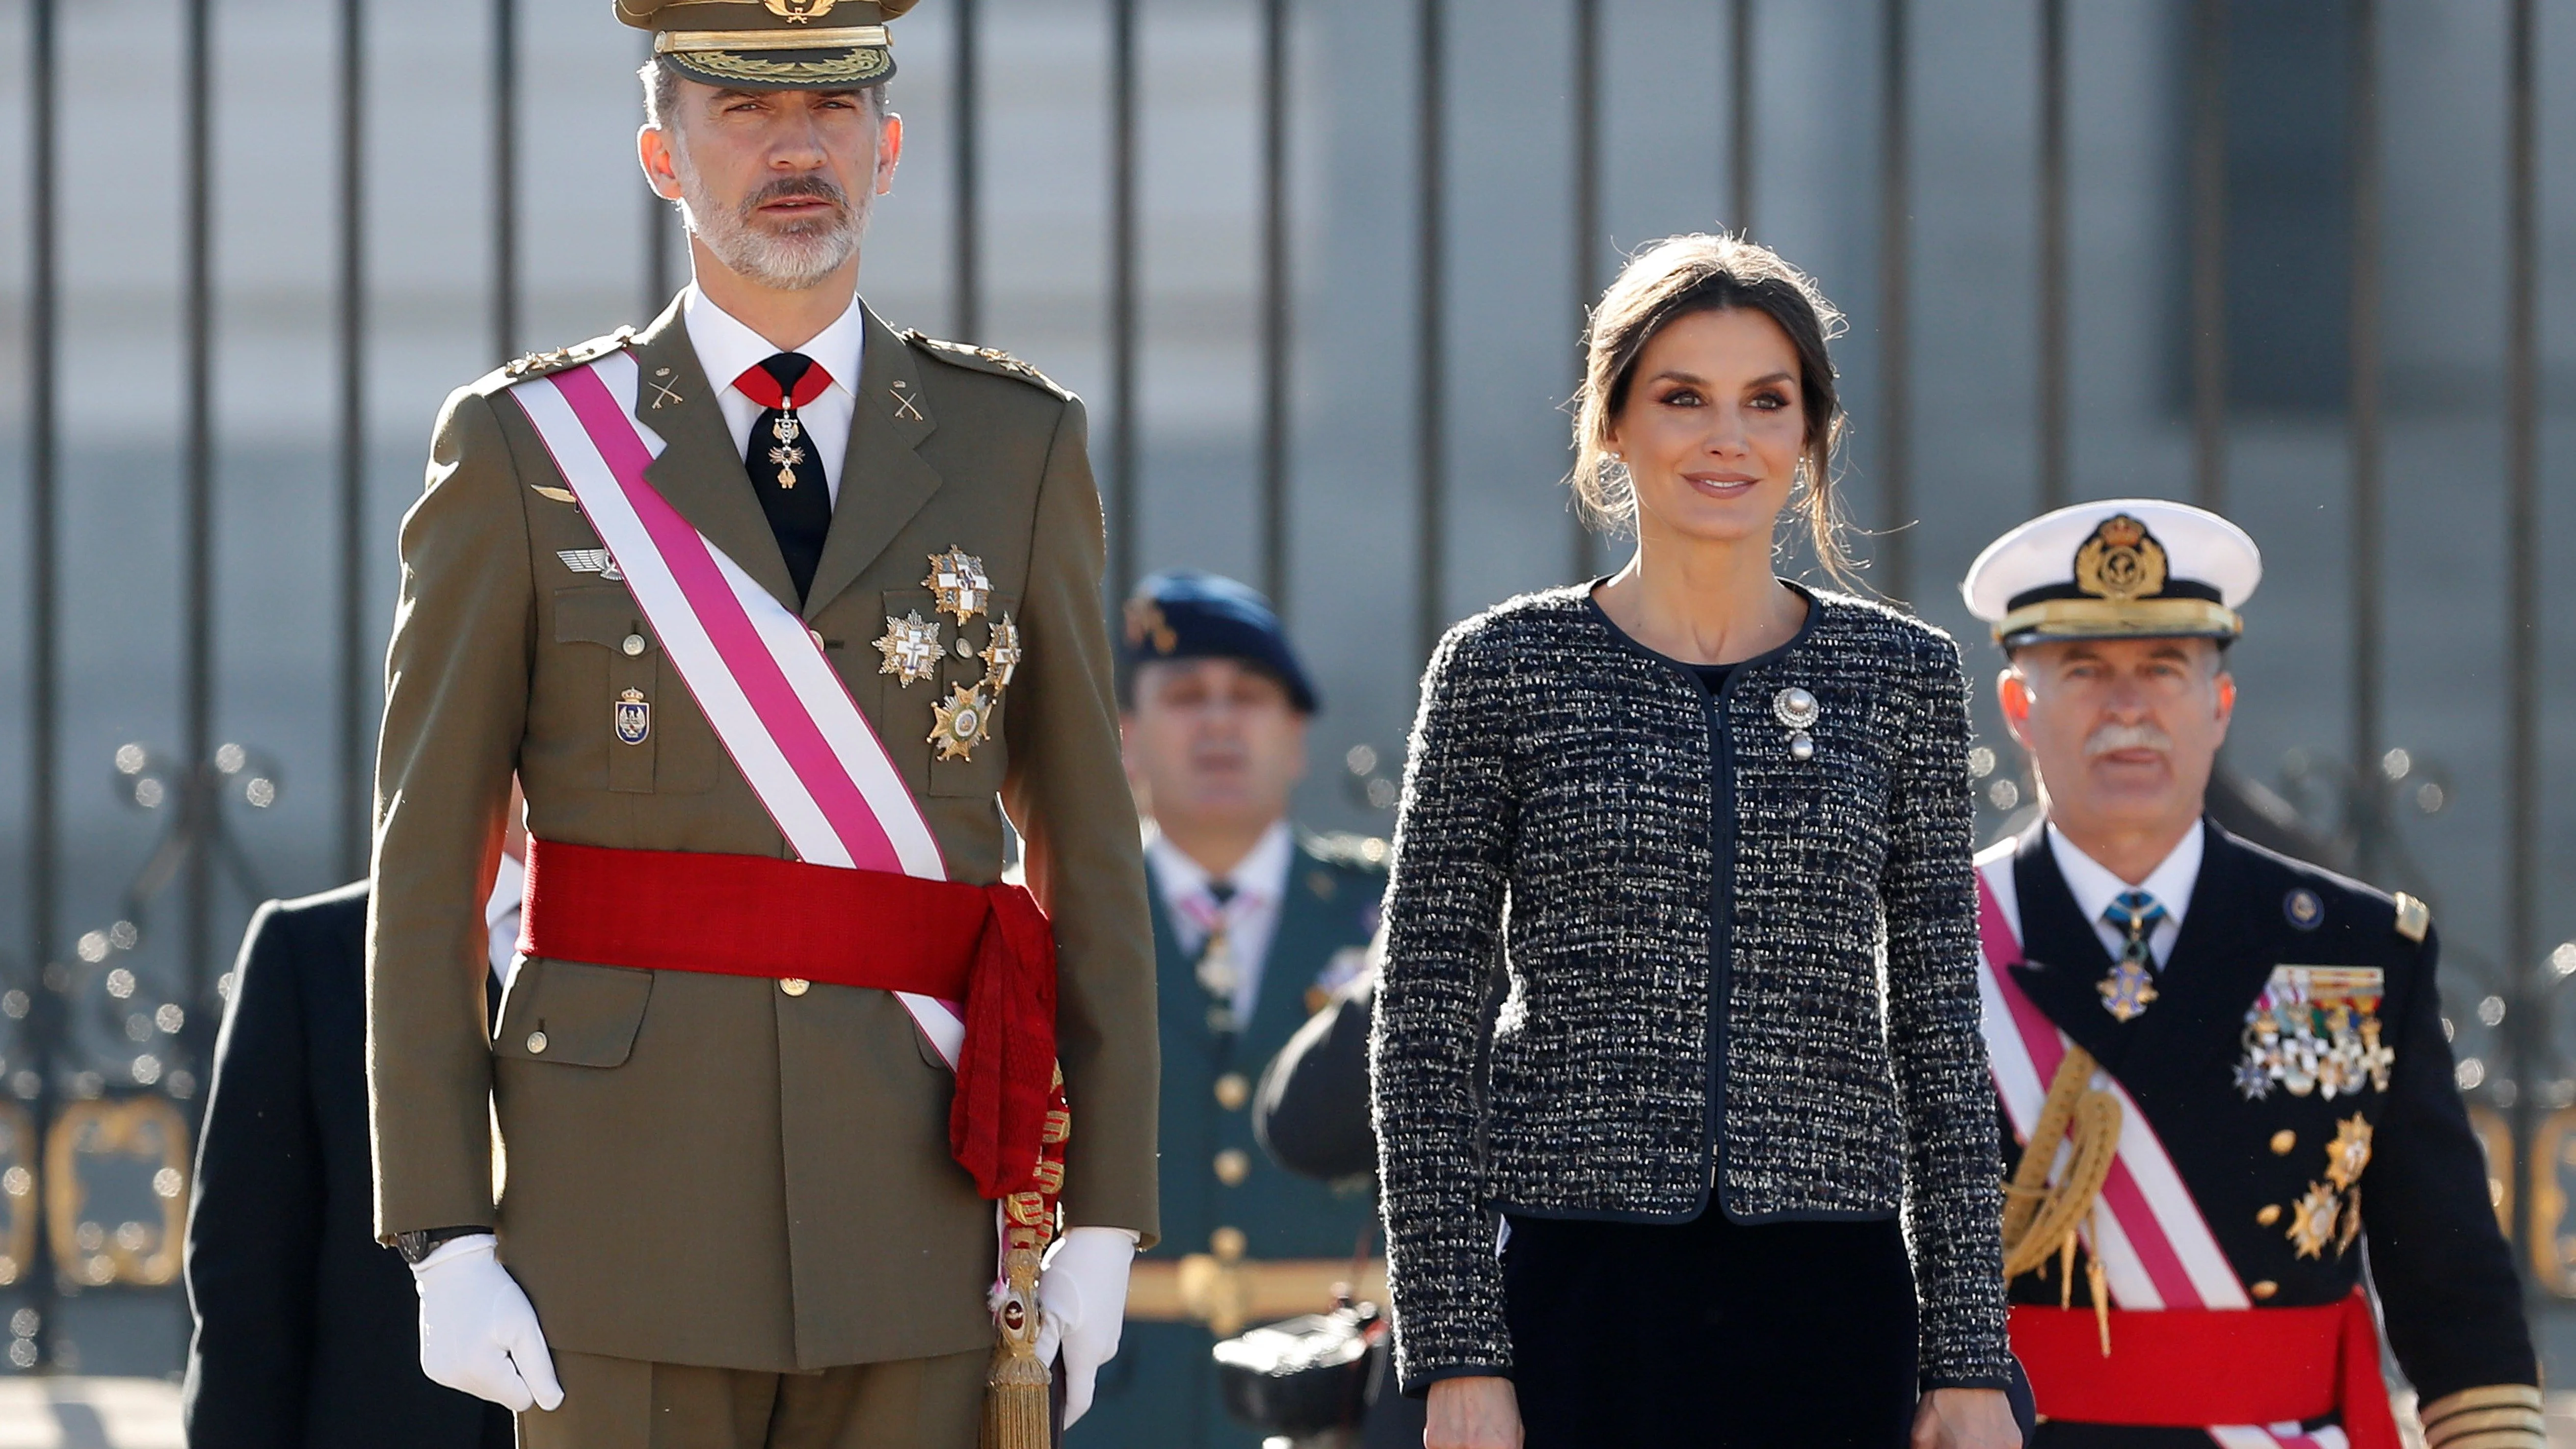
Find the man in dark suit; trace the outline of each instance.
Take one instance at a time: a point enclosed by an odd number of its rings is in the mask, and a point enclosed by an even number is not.
[[[1320,702],[1272,610],[1256,591],[1226,578],[1175,570],[1145,579],[1125,606],[1120,696],[1127,768],[1146,818],[1162,1061],[1160,1109],[1162,1246],[1136,1261],[1121,1354],[1103,1371],[1095,1410],[1067,1435],[1073,1449],[1135,1445],[1166,1449],[1253,1449],[1263,1435],[1229,1419],[1218,1400],[1211,1346],[1245,1326],[1330,1309],[1334,1283],[1351,1279],[1354,1254],[1369,1236],[1375,1203],[1366,1171],[1326,1184],[1285,1173],[1257,1149],[1251,1118],[1252,1079],[1329,994],[1361,971],[1385,886],[1385,843],[1301,832],[1286,818],[1291,791],[1305,769],[1305,727]]]
[[[505,1409],[433,1383],[420,1372],[415,1284],[400,1256],[374,1242],[365,1066],[364,937],[369,889],[361,882],[299,900],[269,902],[254,916],[234,972],[201,1138],[189,1224],[186,1277],[196,1321],[183,1394],[189,1444],[198,1449],[507,1449],[515,1436]],[[514,800],[510,843],[486,913],[496,996],[512,965],[524,834]]]
[[[2178,1449],[2185,1445],[2395,1448],[2400,1443],[2380,1373],[2380,1331],[2418,1393],[2428,1449],[2542,1449],[2542,1403],[2516,1275],[2486,1193],[2486,1169],[2459,1096],[2442,1021],[2430,909],[2240,840],[2206,816],[2207,786],[2237,698],[2224,658],[2261,571],[2252,540],[2214,513],[2156,500],[2118,500],[2064,509],[2015,529],[1981,555],[1962,588],[2011,660],[1998,685],[2005,721],[2036,764],[2045,818],[1978,857],[1985,1032],[2008,1131],[2005,1236],[2014,1346],[2038,1393],[2037,1449]]]

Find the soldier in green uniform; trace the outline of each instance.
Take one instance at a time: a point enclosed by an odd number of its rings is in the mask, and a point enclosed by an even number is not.
[[[1250,1108],[1256,1076],[1333,990],[1363,970],[1385,883],[1385,842],[1302,833],[1287,818],[1290,792],[1305,770],[1305,730],[1319,700],[1270,607],[1255,590],[1214,575],[1172,571],[1146,578],[1125,606],[1120,686],[1126,763],[1145,821],[1163,1062],[1160,1116],[1164,1245],[1136,1261],[1122,1351],[1102,1372],[1094,1411],[1068,1435],[1068,1445],[1208,1449],[1259,1444],[1260,1432],[1229,1419],[1218,1400],[1210,1347],[1242,1326],[1327,1309],[1335,1282],[1352,1279],[1354,1253],[1369,1242],[1374,1204],[1366,1175],[1332,1184],[1285,1173],[1257,1147]]]

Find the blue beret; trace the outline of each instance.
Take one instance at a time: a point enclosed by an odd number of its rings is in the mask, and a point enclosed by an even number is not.
[[[1122,660],[1128,671],[1142,663],[1201,658],[1229,658],[1256,665],[1277,676],[1300,713],[1315,714],[1321,702],[1267,600],[1251,587],[1221,576],[1190,570],[1167,570],[1142,579],[1123,609]]]

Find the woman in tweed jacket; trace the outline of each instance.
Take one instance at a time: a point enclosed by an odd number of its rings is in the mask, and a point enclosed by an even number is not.
[[[1995,1115],[1978,1026],[1964,677],[1948,637],[1891,609],[1773,577],[1774,522],[1795,508],[1828,568],[1841,573],[1827,467],[1840,420],[1825,339],[1840,320],[1807,280],[1767,250],[1730,238],[1687,235],[1632,260],[1594,313],[1577,432],[1577,492],[1598,522],[1636,527],[1637,555],[1608,581],[1514,599],[1451,630],[1426,673],[1401,810],[1372,1057],[1399,1374],[1407,1392],[1430,1394],[1429,1449],[1608,1444],[2010,1446]],[[1506,990],[1485,1042],[1489,986],[1499,964]]]

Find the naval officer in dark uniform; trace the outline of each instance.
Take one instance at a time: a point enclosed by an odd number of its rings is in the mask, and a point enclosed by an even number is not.
[[[2430,1449],[2538,1449],[2545,1442],[2533,1351],[2442,1027],[2430,908],[2241,841],[2204,816],[2204,794],[2237,697],[2225,656],[2261,571],[2254,543],[2224,518],[2175,503],[2120,499],[2062,510],[2014,529],[1975,561],[1962,590],[2010,659],[1998,685],[2004,718],[2035,764],[2046,818],[1980,857],[1988,1040],[2007,1121],[2007,1256],[2014,1346],[2038,1392],[2037,1449],[2303,1445],[2396,1449],[2373,1316],[2361,1282],[2366,1260],[2388,1346],[2418,1393]]]
[[[1147,837],[1163,1067],[1160,1109],[1164,1245],[1136,1260],[1121,1354],[1103,1371],[1092,1413],[1066,1436],[1073,1448],[1155,1445],[1157,1449],[1254,1449],[1262,1433],[1228,1418],[1218,1399],[1211,1347],[1243,1326],[1330,1308],[1334,1283],[1351,1279],[1355,1254],[1375,1255],[1371,1182],[1364,1172],[1338,1182],[1311,1181],[1279,1169],[1258,1147],[1250,1109],[1255,1078],[1309,1016],[1364,967],[1385,884],[1384,842],[1304,833],[1287,820],[1290,793],[1305,771],[1305,731],[1320,701],[1270,605],[1250,587],[1213,575],[1175,570],[1146,578],[1123,608],[1122,738]]]

